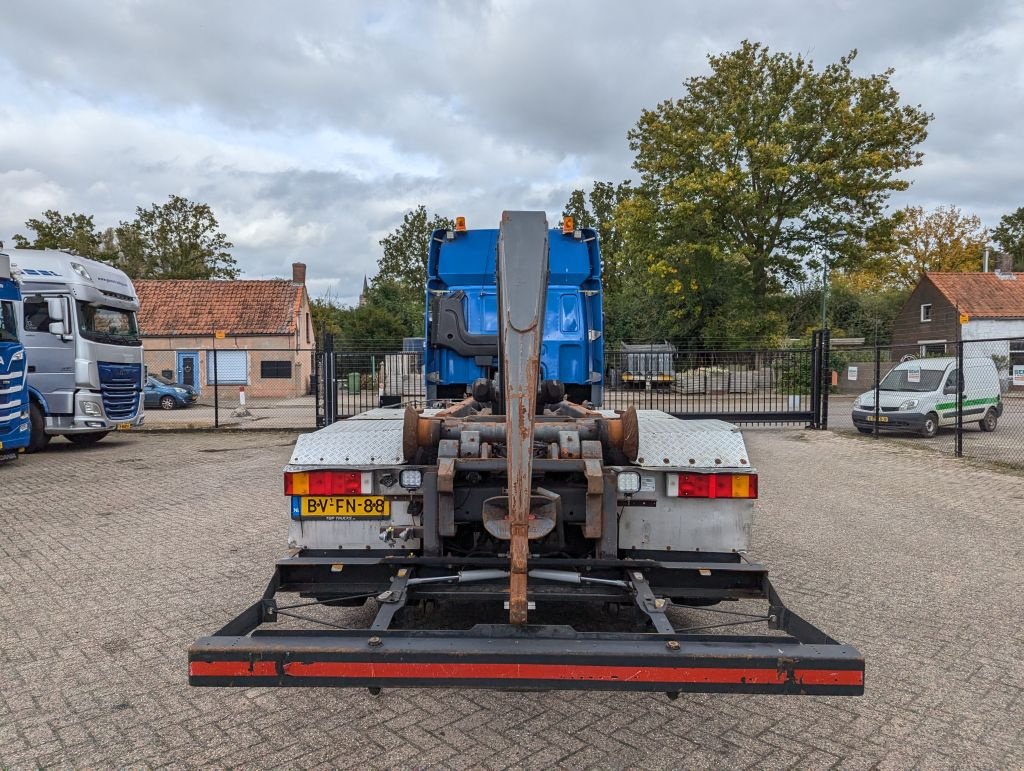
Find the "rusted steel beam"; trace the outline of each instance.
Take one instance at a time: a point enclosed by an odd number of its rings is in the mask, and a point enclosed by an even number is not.
[[[527,624],[527,572],[534,429],[540,365],[540,352],[548,279],[548,226],[544,212],[506,212],[501,215],[496,269],[499,300],[499,346],[506,426],[508,491],[508,515],[510,534],[510,576],[509,617],[511,625]]]

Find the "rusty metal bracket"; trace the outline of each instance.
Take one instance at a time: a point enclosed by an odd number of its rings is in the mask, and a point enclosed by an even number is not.
[[[626,575],[634,591],[636,604],[650,619],[657,632],[663,634],[671,634],[676,631],[666,615],[666,610],[672,605],[668,599],[655,597],[643,573],[637,570],[629,570]]]
[[[438,461],[437,480],[438,532],[441,537],[453,537],[456,533],[454,500],[455,457],[439,457]]]
[[[604,477],[603,470],[600,459],[584,459],[584,472],[587,482],[586,505],[586,516],[584,528],[584,537],[595,539],[602,537],[603,527],[603,511]]]
[[[380,603],[380,607],[370,628],[372,630],[383,630],[388,629],[396,614],[405,607],[408,598],[407,587],[408,582],[413,572],[413,568],[400,568],[392,579],[390,588],[377,595],[376,599]]]

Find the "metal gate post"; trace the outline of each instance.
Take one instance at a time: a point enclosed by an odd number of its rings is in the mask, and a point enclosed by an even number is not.
[[[826,328],[822,330],[821,340],[822,352],[820,358],[822,374],[824,379],[821,388],[821,396],[820,419],[819,428],[822,430],[828,430],[828,405],[831,386],[830,347],[830,330]]]
[[[331,425],[336,419],[336,412],[337,384],[335,378],[335,355],[333,334],[327,333],[324,337],[324,354],[322,375],[324,392],[324,425]]]
[[[964,343],[962,339],[958,339],[957,342],[957,406],[956,429],[955,457],[963,457],[963,420],[964,398]],[[958,323],[958,338],[959,338],[959,320]]]
[[[876,329],[875,351],[874,374],[875,378],[874,389],[874,418],[873,435],[876,440],[880,435],[879,421],[880,415],[880,372],[881,350],[878,342]]]
[[[821,405],[820,394],[821,375],[820,368],[820,332],[815,330],[812,334],[811,353],[811,422],[808,428],[813,429],[820,428]]]

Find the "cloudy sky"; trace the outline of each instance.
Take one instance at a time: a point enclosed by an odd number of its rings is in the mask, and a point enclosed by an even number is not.
[[[94,214],[100,228],[131,218],[134,209],[179,194],[212,205],[246,277],[288,276],[292,260],[308,262],[311,293],[353,302],[365,272],[373,275],[379,239],[420,202],[432,212],[467,215],[471,226],[494,226],[504,208],[544,208],[555,218],[573,187],[587,187],[593,180],[633,178],[626,134],[644,108],[680,94],[683,78],[707,71],[706,54],[733,49],[744,37],[808,56],[820,66],[857,47],[859,74],[895,68],[894,83],[905,99],[934,113],[924,166],[911,172],[914,184],[898,203],[955,204],[980,215],[988,226],[1024,203],[1024,8],[1020,0],[857,0],[654,2],[301,2],[49,2],[4,0],[0,56],[0,240],[24,231],[23,222],[48,208]]]

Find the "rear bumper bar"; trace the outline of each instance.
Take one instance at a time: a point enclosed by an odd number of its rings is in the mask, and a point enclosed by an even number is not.
[[[396,610],[387,603],[403,604],[414,588],[397,581],[383,595],[377,619],[369,629],[275,629],[279,616],[275,596],[280,590],[306,594],[320,578],[307,571],[330,560],[320,556],[282,560],[263,597],[214,635],[198,639],[189,649],[189,684],[195,686],[239,687],[274,686],[513,688],[523,690],[593,690],[832,695],[861,695],[864,688],[864,659],[853,646],[842,645],[785,607],[760,566],[741,563],[667,565],[650,562],[646,573],[678,594],[691,584],[725,575],[710,597],[750,598],[754,593],[768,603],[767,615],[760,616],[776,634],[749,636],[687,633],[686,629],[675,629],[663,611],[662,591],[631,562],[632,590],[638,608],[650,615],[656,632],[581,632],[565,625],[532,625],[521,628],[505,624],[479,624],[467,630],[389,629]],[[425,584],[422,596],[439,597],[436,584]],[[596,595],[580,593],[577,601],[593,601]],[[364,559],[378,568],[384,560]],[[557,600],[573,601],[563,594]]]
[[[853,647],[842,645],[807,645],[790,638],[705,637],[697,640],[660,635],[579,634],[567,627],[530,628],[514,632],[509,628],[474,627],[466,632],[345,632],[299,635],[201,638],[189,651],[189,683],[194,686],[293,686],[513,688],[531,690],[596,690],[831,695],[862,695],[865,662]]]

